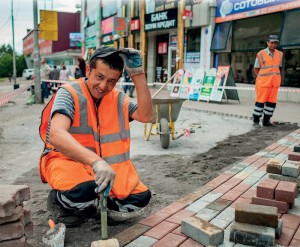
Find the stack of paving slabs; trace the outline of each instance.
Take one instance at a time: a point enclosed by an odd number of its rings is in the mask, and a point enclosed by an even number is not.
[[[278,211],[276,207],[267,206],[250,204],[244,203],[237,203],[235,210],[235,220],[232,224],[230,228],[230,241],[236,243],[245,245],[266,247],[264,246],[275,246],[275,237],[279,237],[282,230],[282,221],[278,219]]]
[[[1,190],[0,199],[0,247],[22,247],[26,246],[26,242],[28,237],[32,236],[33,232],[33,224],[31,221],[31,214],[30,210],[24,208],[23,202],[30,199],[30,190],[28,186],[22,185],[0,185],[0,192]]]
[[[289,160],[283,160],[285,161],[275,159],[271,159],[267,162],[267,166],[266,170],[269,174],[269,178],[278,180],[283,181],[293,182],[297,184],[298,187],[300,187],[300,153],[294,152],[293,152],[289,154],[288,159]]]
[[[252,203],[255,204],[269,206],[273,206],[277,208],[279,213],[288,213],[288,210],[293,208],[295,204],[295,198],[297,198],[298,192],[297,184],[292,182],[282,181],[271,179],[266,179],[257,184],[256,197],[252,197]]]

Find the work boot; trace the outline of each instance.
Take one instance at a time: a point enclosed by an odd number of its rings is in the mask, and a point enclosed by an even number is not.
[[[83,221],[82,219],[74,214],[76,210],[70,210],[66,209],[61,206],[60,205],[57,199],[56,193],[58,193],[54,190],[51,190],[48,196],[47,201],[47,207],[51,214],[51,218],[56,224],[59,223],[63,223],[65,224],[67,228],[71,228],[79,226]]]
[[[263,126],[266,127],[273,127],[277,126],[275,125],[269,121],[267,122],[263,122]]]
[[[260,128],[262,126],[258,123],[260,122],[255,122],[257,121],[253,122],[253,125],[251,125],[255,128]]]

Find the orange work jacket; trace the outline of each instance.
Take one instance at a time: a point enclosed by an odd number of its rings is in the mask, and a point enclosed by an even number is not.
[[[146,191],[148,188],[139,181],[138,175],[130,159],[130,133],[128,107],[129,103],[129,98],[115,88],[107,95],[103,97],[101,103],[97,110],[83,78],[78,79],[80,80],[62,86],[71,93],[74,100],[74,107],[75,109],[73,122],[69,130],[70,134],[83,146],[93,151],[103,158],[112,168],[116,173],[114,185],[111,192],[111,196],[116,197],[120,199],[125,198],[135,190],[139,184],[139,190]],[[40,135],[45,144],[44,151],[46,148],[54,150],[52,145],[46,142],[46,132],[55,95],[51,100],[45,108],[42,114],[42,122],[40,126]],[[46,164],[46,159],[41,158],[39,168],[41,178],[43,182],[46,182],[43,176]],[[62,159],[69,159],[62,155]]]
[[[273,59],[265,50],[261,50],[257,55],[258,60],[259,58],[260,65],[260,69],[258,75],[256,79],[256,85],[259,87],[279,87],[281,83],[281,79],[280,68],[281,63],[283,54],[282,52],[275,49]]]

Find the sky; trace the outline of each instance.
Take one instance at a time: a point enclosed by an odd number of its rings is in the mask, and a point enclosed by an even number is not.
[[[32,30],[34,25],[33,20],[33,0],[0,0],[0,46],[4,44],[13,44],[12,26],[11,11],[11,4],[13,1],[14,13],[14,22],[15,50],[17,54],[22,54],[23,46],[23,39],[27,33],[27,28]],[[52,5],[54,11],[67,12],[77,12],[76,4],[80,4],[82,0],[37,0],[38,9],[52,10]]]

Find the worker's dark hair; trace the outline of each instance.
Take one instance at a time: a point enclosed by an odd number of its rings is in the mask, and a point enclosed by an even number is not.
[[[96,63],[99,59],[100,60],[106,65],[109,66],[110,69],[117,70],[121,72],[123,71],[124,65],[123,59],[119,56],[119,53],[114,53],[105,57],[96,57],[92,58],[89,62],[91,70],[95,68],[96,68]]]
[[[108,65],[110,69],[117,70],[122,72],[124,67],[124,63],[122,58],[119,56],[120,52],[120,51],[115,49],[114,47],[106,46],[103,45],[98,48],[95,51],[92,55],[89,61],[90,67],[91,69],[96,68],[96,62],[97,60],[101,60],[104,64]]]

